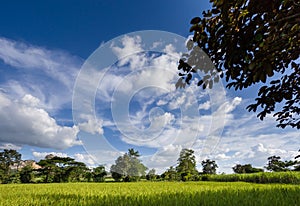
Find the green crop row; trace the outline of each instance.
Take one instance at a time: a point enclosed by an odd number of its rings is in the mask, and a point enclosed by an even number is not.
[[[202,180],[210,181],[227,182],[235,182],[240,181],[244,182],[261,183],[274,183],[295,184],[300,184],[300,172],[273,172],[271,173],[265,172],[263,173],[242,174],[234,174],[214,175],[208,175],[202,176]]]
[[[136,183],[71,183],[49,184],[22,184],[0,185],[0,206],[17,205],[21,206],[30,205],[87,205],[115,205],[113,206],[124,205],[178,205],[250,205],[297,205],[300,201],[300,185],[268,184],[258,184],[239,182],[230,182],[226,183],[222,182],[140,182]]]

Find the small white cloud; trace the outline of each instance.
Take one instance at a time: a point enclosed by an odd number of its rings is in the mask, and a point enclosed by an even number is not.
[[[218,110],[217,109],[217,113],[221,111],[225,111],[226,114],[230,113],[241,103],[242,99],[241,97],[235,97],[232,101],[228,101],[222,104]]]
[[[176,48],[171,44],[168,44],[168,46],[167,44],[163,50],[163,52],[164,52],[169,55],[171,55],[177,58],[178,59],[180,59],[180,53],[176,52]]]
[[[162,100],[160,99],[157,103],[156,102],[157,106],[162,106],[167,104],[168,102],[164,100]]]
[[[200,103],[198,109],[201,110],[206,110],[210,109],[211,106],[210,101],[207,101],[205,102],[201,104]]]
[[[163,44],[161,43],[163,42],[158,41],[156,43],[155,41],[152,45],[151,49],[155,49]]]
[[[141,43],[142,43],[142,40],[140,36],[134,36],[132,37],[128,36],[124,36],[121,40],[121,45],[123,46],[117,46],[113,44],[111,45],[112,51],[116,54],[118,59],[119,59],[118,66],[123,66],[126,64],[130,64],[130,68],[134,71],[135,69],[143,66],[147,60],[143,54],[139,54],[139,52],[143,51]]]
[[[224,154],[219,154],[215,156],[215,159],[218,160],[223,160],[230,159],[230,156],[227,156],[227,155],[223,153]]]
[[[22,147],[19,145],[17,145],[9,143],[4,143],[0,144],[0,149],[2,150],[7,149],[20,150]]]
[[[82,123],[79,123],[78,126],[80,130],[93,134],[99,133],[100,135],[103,134],[103,121],[93,116],[87,115],[81,115],[82,121]]]
[[[116,45],[111,45],[112,50],[113,50],[119,59],[121,59],[126,56],[132,54],[136,53],[140,51],[142,51],[142,45],[141,47],[142,40],[140,36],[136,36],[130,37],[132,36],[127,36],[125,35],[121,40],[122,47],[114,46]]]
[[[94,159],[91,155],[88,154],[76,153],[74,154],[74,158],[76,161],[83,162],[88,166],[95,166],[96,164],[96,163]]]
[[[30,107],[35,107],[39,106],[40,100],[38,98],[31,96],[33,95],[26,94],[21,100],[21,102],[25,105],[32,106]]]

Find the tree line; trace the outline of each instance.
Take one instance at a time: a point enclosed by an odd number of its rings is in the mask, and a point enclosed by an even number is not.
[[[102,182],[107,174],[105,167],[101,165],[97,167],[91,169],[86,166],[85,163],[76,161],[72,158],[68,157],[60,157],[49,154],[43,159],[38,162],[31,160],[21,160],[21,154],[15,150],[9,149],[4,149],[3,152],[0,152],[0,183],[49,183],[58,182],[56,183],[65,182]]]
[[[196,160],[193,149],[182,149],[179,156],[176,166],[171,166],[161,174],[156,174],[155,169],[148,169],[139,158],[140,156],[139,152],[129,148],[128,152],[116,159],[114,164],[110,167],[110,171],[106,171],[105,166],[101,165],[94,168],[87,167],[85,163],[77,161],[69,157],[60,157],[49,154],[43,159],[37,162],[30,160],[22,160],[20,153],[15,150],[4,149],[0,154],[0,183],[40,183],[83,182],[103,182],[107,180],[121,182],[131,182],[143,179],[150,181],[194,181],[205,180],[209,174],[216,174],[218,166],[215,160],[206,159],[201,162],[202,171],[197,170]],[[300,171],[300,162],[296,160],[300,157],[298,154],[294,160],[284,161],[278,156],[272,156],[268,158],[268,162],[265,168],[269,172]],[[240,174],[247,173],[253,173],[264,172],[264,168],[256,168],[249,164],[237,164],[232,168],[234,173]]]

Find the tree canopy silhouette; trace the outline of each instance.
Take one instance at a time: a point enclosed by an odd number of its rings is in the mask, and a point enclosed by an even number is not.
[[[181,58],[178,66],[180,79],[178,81],[177,86],[181,87],[191,83],[192,77],[199,71],[204,72],[205,76],[198,81],[198,86],[207,87],[212,87],[214,83],[219,81],[219,77],[225,77],[228,88],[233,88],[242,90],[257,83],[263,83],[258,92],[258,96],[255,100],[255,102],[247,107],[248,111],[258,112],[258,116],[262,121],[266,115],[272,113],[278,122],[277,127],[285,128],[287,126],[295,127],[300,130],[300,70],[299,66],[300,42],[300,5],[299,1],[291,0],[283,0],[279,1],[271,0],[234,0],[230,1],[220,0],[209,0],[212,4],[212,9],[203,12],[203,18],[196,17],[191,20],[191,25],[190,32],[193,32],[193,37],[187,46],[190,52],[190,56]],[[200,47],[211,59],[216,69],[208,69],[203,67],[199,67],[197,62],[202,60],[194,55]]]

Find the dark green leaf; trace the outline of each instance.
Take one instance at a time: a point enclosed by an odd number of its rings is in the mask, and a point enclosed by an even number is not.
[[[197,84],[197,86],[201,86],[203,84],[203,80],[200,80]]]
[[[196,24],[200,23],[201,19],[200,17],[196,17],[192,19],[190,23],[191,24]]]

